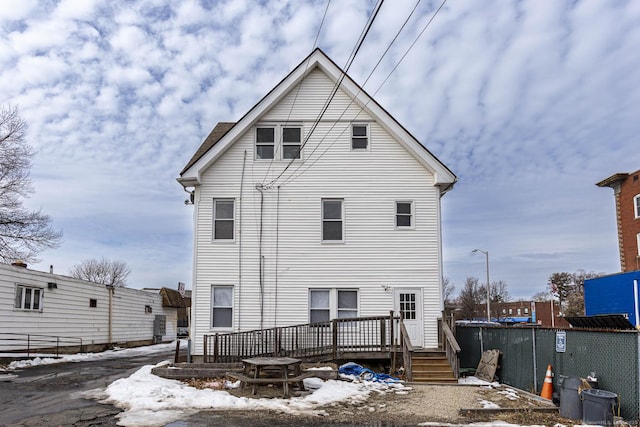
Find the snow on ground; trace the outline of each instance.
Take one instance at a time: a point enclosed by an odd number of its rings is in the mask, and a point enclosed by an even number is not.
[[[122,349],[118,348],[97,353],[83,353],[63,355],[58,358],[54,357],[36,356],[35,358],[11,362],[8,366],[8,370],[19,369],[34,366],[61,363],[111,359],[127,357],[133,357],[146,354],[160,353],[170,351],[175,349],[176,345],[175,341],[171,343],[160,344],[131,348]],[[186,348],[186,340],[181,340],[181,348]]]
[[[147,364],[129,377],[115,381],[104,390],[95,390],[83,393],[84,397],[96,399],[103,403],[108,403],[125,410],[119,416],[119,425],[128,426],[162,426],[202,410],[270,410],[292,414],[323,415],[320,407],[340,402],[360,403],[365,401],[371,392],[385,393],[406,389],[402,384],[387,384],[367,381],[359,382],[350,382],[331,380],[325,381],[315,378],[304,379],[305,387],[315,391],[305,396],[286,399],[280,398],[275,399],[236,397],[224,391],[206,389],[202,390],[191,387],[179,381],[162,378],[151,374],[152,366]]]

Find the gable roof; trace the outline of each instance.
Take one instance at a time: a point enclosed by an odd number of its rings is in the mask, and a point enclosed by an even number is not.
[[[281,100],[301,81],[317,67],[336,83],[344,75],[340,88],[388,131],[426,168],[434,174],[435,184],[441,188],[442,194],[451,189],[457,179],[454,173],[438,159],[356,83],[320,49],[317,48],[255,105],[236,123],[222,122],[217,124],[181,172],[178,181],[184,188],[199,185],[202,172],[215,162],[224,151],[240,136],[249,128],[254,125],[269,108]]]

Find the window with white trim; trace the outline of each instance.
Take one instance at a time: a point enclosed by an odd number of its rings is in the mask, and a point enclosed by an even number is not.
[[[640,233],[638,233],[637,236],[637,257],[640,257]]]
[[[326,322],[330,320],[330,290],[326,289],[311,289],[309,296],[309,317],[310,323]]]
[[[351,146],[352,150],[366,150],[369,148],[368,125],[366,124],[353,124],[351,128]]]
[[[343,203],[343,199],[322,199],[322,242],[342,242],[344,238]]]
[[[639,194],[634,197],[634,208],[635,218],[640,218],[640,194]]]
[[[302,130],[300,127],[282,127],[282,159],[301,159]]]
[[[256,159],[274,159],[275,151],[275,127],[256,127],[256,151],[255,155]]]
[[[413,223],[413,202],[409,201],[396,201],[395,224],[396,228],[412,228],[414,224]]]
[[[14,307],[17,309],[33,311],[42,311],[42,302],[44,290],[38,287],[33,287],[21,285],[16,286],[15,302]]]
[[[346,319],[358,317],[358,290],[354,289],[332,289],[309,289],[309,319],[310,323],[328,322],[332,319]]]
[[[235,211],[234,206],[234,199],[214,199],[213,214],[213,240],[234,240],[234,215]]]
[[[232,328],[233,316],[233,286],[212,286],[212,301],[211,305],[212,309],[211,320],[211,328],[221,328],[228,329]]]
[[[353,290],[337,290],[337,318],[343,319],[344,318],[353,318],[357,317],[358,313],[358,295],[357,291]]]

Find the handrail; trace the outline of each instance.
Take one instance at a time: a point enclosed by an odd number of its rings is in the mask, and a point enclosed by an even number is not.
[[[405,371],[405,375],[408,381],[412,381],[412,354],[414,349],[402,318],[399,323],[400,328],[400,344],[402,349],[403,361]]]
[[[459,378],[459,365],[458,354],[461,350],[461,349],[452,331],[447,322],[442,322],[442,327],[444,340],[444,344],[446,356],[453,371],[456,378]]]
[[[347,354],[365,352],[391,353],[394,349],[393,336],[393,315],[387,316],[373,316],[354,318],[344,318],[323,322],[232,333],[207,335],[203,336],[205,362],[237,362],[247,357],[266,356],[285,356],[307,358],[329,357],[335,359]]]
[[[2,333],[0,333],[0,351],[16,353],[17,352],[26,351],[28,358],[36,349],[41,352],[55,348],[55,357],[59,357],[60,351],[62,347],[79,347],[79,351],[82,352],[84,347],[83,346],[82,338],[77,337],[59,336],[54,336],[38,334]]]

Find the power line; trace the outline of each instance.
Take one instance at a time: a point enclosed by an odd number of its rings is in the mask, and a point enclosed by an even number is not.
[[[328,0],[319,26],[317,31],[311,51],[312,51],[316,48],[319,37],[331,2],[331,0]],[[295,93],[294,98],[285,123],[288,124],[300,91],[300,86],[298,86]],[[274,155],[271,160],[268,167],[262,182],[266,181],[268,175],[275,159],[275,146],[274,149]],[[308,58],[306,62],[305,68],[305,72],[307,70],[310,58]],[[274,145],[275,143],[275,133],[274,135]],[[282,135],[279,136],[282,138]],[[283,141],[279,141],[280,143]]]
[[[331,102],[335,96],[346,74],[354,60],[376,18],[384,0],[378,0],[374,10],[367,23],[353,51],[348,60],[346,65],[334,87],[334,88],[330,96],[325,103],[320,113],[316,119],[310,131],[305,138],[299,149],[300,153],[317,127],[320,121],[326,112]],[[290,160],[288,164],[276,178],[266,185],[268,187],[277,182],[293,163],[295,158]]]
[[[323,142],[336,125],[338,121],[342,118],[356,98],[362,92],[363,88],[368,82],[401,33],[415,12],[421,0],[418,0],[409,14],[371,71],[362,85],[341,114],[324,136],[317,144],[309,155],[310,158]],[[315,164],[328,150],[337,140],[335,138],[328,147],[310,164],[298,175],[294,177],[294,174],[304,165],[300,164],[282,184],[285,185],[300,176]],[[339,139],[345,133],[347,129],[344,129],[337,138]],[[369,102],[369,101],[359,110],[362,112]],[[381,85],[375,92],[379,91]],[[424,28],[419,36],[424,32]],[[397,64],[394,68],[394,71],[397,67]],[[439,10],[433,15],[435,16]],[[389,77],[387,76],[386,81]],[[358,113],[357,118],[360,113]]]

